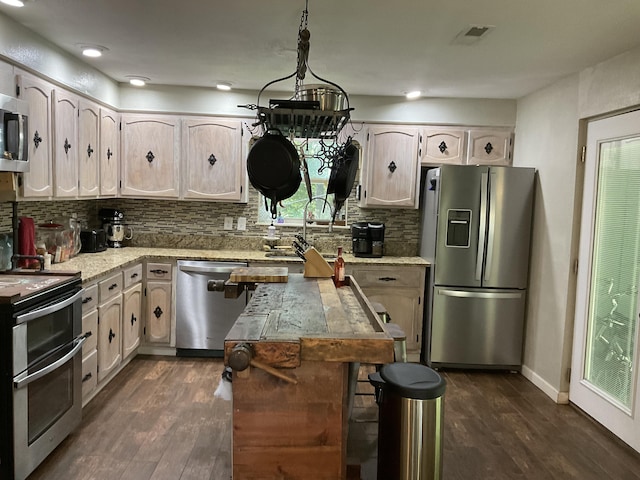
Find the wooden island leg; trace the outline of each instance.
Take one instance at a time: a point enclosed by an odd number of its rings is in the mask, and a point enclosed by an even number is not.
[[[234,480],[284,479],[289,480],[344,480],[346,476],[346,449],[348,428],[347,399],[348,363],[322,362],[303,361],[299,367],[292,369],[282,369],[283,373],[298,380],[296,386],[257,368],[252,368],[248,374],[238,375],[234,371],[233,384],[233,425],[232,456]]]

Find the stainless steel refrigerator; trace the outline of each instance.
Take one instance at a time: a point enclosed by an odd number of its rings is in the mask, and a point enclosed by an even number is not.
[[[421,256],[431,262],[426,308],[423,359],[428,365],[474,368],[499,368],[519,370],[521,365],[534,188],[535,169],[531,168],[447,165],[427,171],[423,193],[421,233]]]

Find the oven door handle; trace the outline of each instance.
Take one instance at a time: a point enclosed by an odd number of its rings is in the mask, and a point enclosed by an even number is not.
[[[72,304],[82,296],[84,292],[83,288],[75,294],[57,303],[38,309],[29,312],[16,317],[16,323],[18,324],[30,321],[34,319],[42,317],[61,310]]]
[[[86,340],[91,335],[91,331],[81,335],[80,335],[73,340],[74,346],[71,351],[58,360],[48,365],[44,368],[28,375],[26,371],[18,376],[14,377],[14,388],[19,389],[57,369],[75,356],[81,349]]]

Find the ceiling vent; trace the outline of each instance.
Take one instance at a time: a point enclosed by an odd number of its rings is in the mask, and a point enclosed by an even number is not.
[[[451,44],[458,45],[472,45],[480,41],[481,39],[486,37],[489,32],[493,30],[496,26],[488,25],[470,25],[460,32],[455,38]]]

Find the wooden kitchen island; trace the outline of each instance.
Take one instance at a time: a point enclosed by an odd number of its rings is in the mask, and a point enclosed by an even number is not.
[[[260,283],[251,300],[225,339],[225,364],[237,365],[237,359],[250,352],[253,364],[248,369],[233,369],[233,427],[232,448],[233,480],[279,479],[332,480],[346,479],[346,448],[348,429],[349,376],[351,362],[385,364],[393,361],[393,341],[365,296],[352,278],[347,276],[347,286],[336,289],[331,278],[305,278],[300,274],[291,274],[286,283]]]

